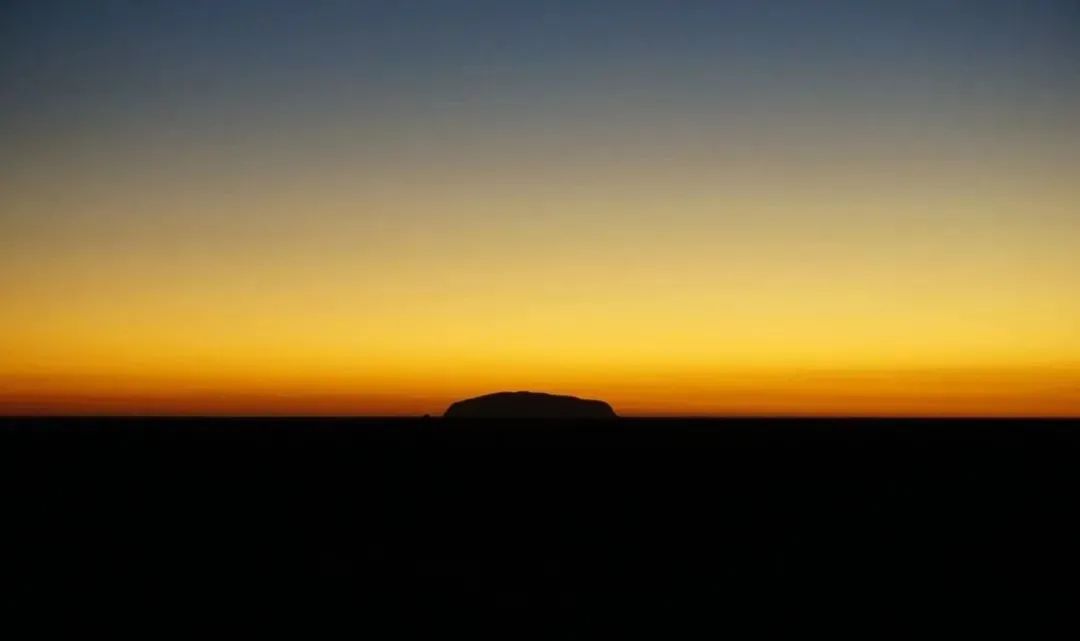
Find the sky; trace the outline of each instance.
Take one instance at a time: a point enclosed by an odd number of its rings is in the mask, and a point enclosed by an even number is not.
[[[626,415],[1080,415],[1080,3],[1071,0],[741,1],[218,1],[8,0],[0,8],[0,414],[437,414],[453,400],[494,391],[528,389],[602,398]]]

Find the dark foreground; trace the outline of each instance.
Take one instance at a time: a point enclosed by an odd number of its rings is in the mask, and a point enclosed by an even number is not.
[[[504,638],[613,638],[629,630],[666,638],[730,631],[736,624],[764,632],[780,627],[856,629],[868,635],[908,628],[916,633],[1014,625],[1029,633],[1075,605],[1080,574],[1080,528],[1075,521],[1080,485],[1080,423],[1063,421],[662,420],[505,424],[426,420],[266,419],[0,419],[0,466],[3,476],[3,586],[6,606],[43,624],[126,626],[148,614],[148,631],[189,627],[204,631],[224,613],[233,626],[306,630],[332,621],[353,631],[382,629],[377,637],[493,632]]]

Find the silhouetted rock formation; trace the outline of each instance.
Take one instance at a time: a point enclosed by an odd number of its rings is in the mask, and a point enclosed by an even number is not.
[[[546,419],[615,418],[616,415],[611,406],[602,401],[581,399],[576,397],[521,391],[519,392],[500,392],[455,402],[447,410],[443,416],[450,418],[539,418]]]

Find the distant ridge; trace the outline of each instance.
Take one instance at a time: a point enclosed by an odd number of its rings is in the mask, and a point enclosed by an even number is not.
[[[601,418],[608,419],[617,417],[610,404],[603,401],[577,398],[573,396],[524,391],[515,392],[499,392],[459,401],[451,404],[443,416],[447,418],[531,418],[554,419]]]

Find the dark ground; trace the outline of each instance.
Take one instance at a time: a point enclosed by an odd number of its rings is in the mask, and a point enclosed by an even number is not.
[[[1027,635],[1075,605],[1080,572],[1078,512],[1080,421],[664,420],[497,424],[431,420],[313,419],[0,419],[0,464],[3,493],[2,574],[6,608],[44,624],[127,625],[147,614],[151,629],[205,626],[224,613],[233,626],[307,630],[332,620],[359,631],[389,624],[399,637],[425,630],[442,639],[452,630],[495,632],[503,638],[618,638],[628,630],[665,638],[730,631],[736,623],[767,633],[777,627],[855,629],[871,637],[903,629],[915,634],[982,627],[1017,627]]]

